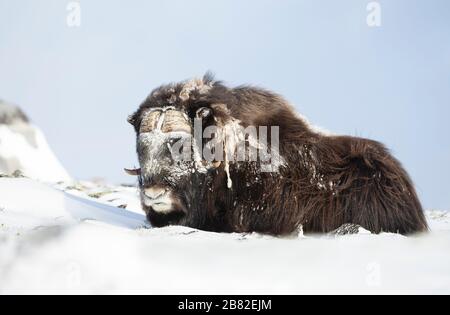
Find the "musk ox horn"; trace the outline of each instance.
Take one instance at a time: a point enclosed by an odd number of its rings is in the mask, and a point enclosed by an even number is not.
[[[124,168],[124,170],[128,175],[135,176],[139,176],[141,174],[141,170],[140,168],[138,169],[130,169]]]
[[[191,127],[189,124],[188,117],[185,117],[183,113],[179,111],[175,110],[171,107],[166,109],[160,108],[156,108],[147,112],[142,120],[140,128],[140,133],[150,132],[154,130],[161,130],[162,132],[183,131],[181,132],[191,133]]]
[[[150,132],[156,128],[161,115],[161,112],[157,111],[149,111],[144,117],[141,123],[140,129],[140,133]]]
[[[162,131],[165,132],[178,131],[182,132],[191,133],[191,126],[189,125],[188,118],[184,116],[182,112],[174,110],[171,110],[167,111],[164,117],[164,122],[162,127]]]

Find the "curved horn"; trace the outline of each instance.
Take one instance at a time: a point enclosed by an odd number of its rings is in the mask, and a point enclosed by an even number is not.
[[[191,132],[191,127],[189,123],[189,119],[185,114],[180,111],[174,110],[168,110],[165,115],[165,118],[164,123],[162,127],[162,131],[164,132],[168,132],[177,131],[189,133]]]
[[[140,168],[138,169],[130,169],[124,168],[124,170],[128,175],[135,176],[139,176],[141,174],[141,170]]]
[[[142,133],[149,132],[155,129],[156,128],[161,115],[161,111],[155,110],[151,111],[150,111],[143,115],[143,118],[141,123],[139,132]]]

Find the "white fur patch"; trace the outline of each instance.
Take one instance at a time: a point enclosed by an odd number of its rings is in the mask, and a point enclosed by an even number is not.
[[[205,84],[202,79],[194,79],[187,81],[184,85],[182,91],[181,91],[179,96],[181,100],[185,101],[189,99],[190,95],[193,91],[197,91],[201,94],[205,94],[211,89],[212,85],[210,84]]]
[[[170,213],[173,209],[173,204],[172,199],[170,195],[170,193],[167,193],[156,199],[154,199],[148,198],[144,193],[143,198],[143,200],[145,205],[152,208],[155,212],[162,213]]]
[[[245,135],[246,137],[245,128],[241,125],[239,120],[232,118],[229,122],[224,125],[218,136],[224,144],[224,165],[227,176],[227,186],[230,190],[232,187],[232,180],[230,174],[230,163],[239,162],[239,146],[244,145],[245,149]],[[268,146],[271,146],[271,161],[266,165],[261,163],[261,171],[268,172],[277,172],[279,168],[286,164],[285,160],[281,155],[276,147],[272,147],[271,144],[261,142],[259,139],[250,133],[248,139],[248,143],[252,148],[257,150],[258,154],[262,152],[267,152]],[[270,128],[267,128],[267,132],[271,132]]]

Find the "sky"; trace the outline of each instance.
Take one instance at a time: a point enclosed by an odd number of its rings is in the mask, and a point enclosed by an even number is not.
[[[404,165],[413,179],[425,208],[450,210],[450,33],[450,2],[446,0],[376,0],[381,10],[379,27],[367,24],[369,0],[246,0],[160,0],[156,1],[86,0],[73,1],[57,0],[0,0],[0,98],[20,105],[36,125],[43,129],[52,148],[72,176],[81,179],[100,177],[116,183],[133,183],[134,179],[123,174],[123,168],[137,165],[134,130],[125,121],[152,89],[164,83],[200,76],[209,69],[230,86],[247,83],[267,88],[282,94],[311,122],[335,133],[371,138],[383,142]],[[80,26],[70,27],[66,20],[73,11],[67,10],[70,2],[80,3]]]

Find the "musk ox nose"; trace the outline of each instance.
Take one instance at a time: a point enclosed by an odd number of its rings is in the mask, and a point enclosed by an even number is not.
[[[166,194],[167,190],[161,187],[150,187],[144,189],[144,195],[151,200],[155,200],[160,198],[164,196]]]
[[[142,191],[143,198],[142,200],[145,206],[150,207],[154,211],[160,213],[168,213],[173,211],[173,202],[172,193],[166,189],[160,186],[153,186],[151,187],[143,188]]]

